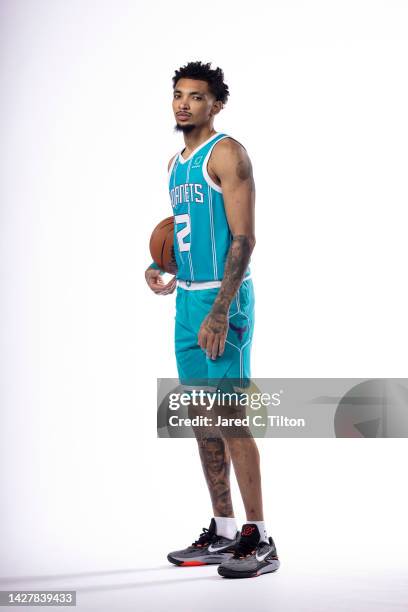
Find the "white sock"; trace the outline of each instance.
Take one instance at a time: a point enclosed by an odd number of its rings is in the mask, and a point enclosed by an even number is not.
[[[230,539],[234,539],[238,530],[235,517],[219,517],[215,516],[214,518],[216,523],[216,534],[223,537]]]
[[[260,534],[260,541],[269,543],[269,542],[265,525],[265,521],[251,521],[253,520],[247,522],[257,526]]]

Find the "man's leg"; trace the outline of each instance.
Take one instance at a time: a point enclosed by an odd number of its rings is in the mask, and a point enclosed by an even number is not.
[[[219,566],[218,572],[222,577],[241,578],[258,576],[262,574],[276,571],[280,565],[275,544],[272,537],[268,537],[263,518],[262,496],[259,451],[249,428],[240,427],[239,432],[235,431],[222,432],[229,450],[246,511],[247,521],[242,528],[240,538],[235,549],[234,555]],[[242,418],[245,414],[238,414],[246,411],[237,406],[232,411],[237,418]]]
[[[230,475],[231,458],[229,449],[218,427],[197,426],[193,428],[197,442],[202,466],[211,499],[214,517],[228,517],[233,518],[234,514],[231,496]],[[189,410],[189,416],[209,416],[205,407],[195,407],[191,406]]]
[[[231,458],[233,465],[246,513],[247,521],[263,521],[263,514],[260,463],[259,452],[255,441],[249,429],[241,427],[238,432],[240,437],[231,437],[229,428],[199,426],[193,427],[199,450],[202,465],[213,507],[214,516],[234,517],[231,495],[230,478]],[[240,418],[245,417],[245,411],[240,407],[234,409],[217,406],[213,415]],[[208,415],[207,407],[189,406],[189,418]]]
[[[190,387],[200,389],[208,378],[208,364],[205,352],[199,347],[197,340],[197,330],[216,296],[217,290],[203,291],[197,293],[213,296],[201,303],[196,291],[178,288],[176,303],[175,348],[179,378],[186,390]],[[230,469],[231,461],[229,451],[218,428],[214,426],[192,427],[197,441],[201,461],[209,492],[215,517],[234,517],[231,497],[230,482]],[[208,417],[207,405],[205,401],[198,405],[189,404],[188,415],[191,419],[197,416]]]
[[[248,437],[238,438],[230,437],[226,438],[228,450],[232,459],[233,465],[246,513],[247,522],[264,521],[263,511],[260,463],[260,458],[258,449],[254,437]]]
[[[196,428],[194,432],[197,440],[199,452],[211,499],[214,512],[209,528],[204,530],[196,541],[184,549],[170,552],[167,558],[170,562],[179,565],[197,565],[218,564],[232,556],[237,539],[237,529],[232,507],[229,478],[230,474],[230,458],[227,446],[216,428]],[[195,310],[196,303],[190,291],[178,288],[176,304],[175,348],[180,383],[185,387],[200,387],[197,381],[205,381],[208,377],[206,357],[197,342],[197,330],[191,324],[191,317]],[[209,416],[206,407],[197,408],[190,404],[189,413],[190,418],[196,416],[195,411],[205,416]]]
[[[263,521],[263,509],[261,479],[260,457],[257,445],[249,427],[242,425],[219,425],[219,434],[222,438],[226,447],[226,452],[231,458],[246,514],[247,521]],[[235,380],[220,381],[221,393],[225,392],[225,396],[221,395],[223,402],[214,404],[215,418],[226,420],[228,423],[243,419],[247,416],[245,405],[240,405],[239,400],[240,391],[234,384]]]
[[[210,384],[215,384],[227,393],[232,393],[240,387],[244,387],[250,383],[250,357],[254,323],[254,306],[255,302],[253,284],[251,279],[243,282],[231,305],[229,313],[229,326],[224,353],[222,357],[217,357],[216,361],[208,360]],[[233,465],[246,513],[247,520],[263,521],[263,511],[259,452],[255,441],[248,427],[239,427],[234,433],[230,427],[220,427],[220,434],[226,443]],[[239,405],[234,406],[232,401],[231,406],[225,405],[215,405],[216,416],[238,418],[246,417],[245,408]]]
[[[203,469],[206,479],[212,503],[214,516],[211,520],[210,527],[202,532],[200,537],[187,548],[169,553],[167,558],[172,563],[185,566],[198,565],[219,564],[232,557],[239,533],[233,513],[230,489],[230,466],[231,462],[227,446],[217,427],[193,427],[195,433]],[[190,405],[188,412],[190,418],[200,415],[205,408],[198,408]]]

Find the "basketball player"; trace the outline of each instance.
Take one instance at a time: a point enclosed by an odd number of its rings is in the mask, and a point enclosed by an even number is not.
[[[175,350],[180,383],[187,383],[192,380],[239,381],[244,388],[250,376],[250,354],[254,323],[254,291],[249,268],[250,257],[255,244],[254,221],[255,189],[250,159],[244,147],[232,137],[214,130],[214,119],[227,101],[229,93],[221,68],[211,69],[211,63],[191,62],[175,71],[173,79],[173,110],[176,122],[175,130],[183,132],[185,147],[171,159],[168,165],[170,197],[174,215],[174,247],[178,274],[165,285],[161,277],[162,272],[154,262],[145,272],[147,284],[158,295],[172,294],[177,284],[175,335]],[[268,537],[263,516],[259,454],[253,435],[232,435],[228,428],[202,427],[194,429],[198,444],[200,456],[212,503],[213,517],[210,524],[189,547],[169,553],[168,560],[178,566],[219,564],[218,573],[226,577],[252,577],[278,569],[279,561],[272,537]],[[245,508],[247,521],[238,532],[231,499],[230,478],[231,459],[233,464]]]

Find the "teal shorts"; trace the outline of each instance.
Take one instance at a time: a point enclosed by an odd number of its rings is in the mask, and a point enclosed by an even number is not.
[[[220,381],[226,382],[222,388],[233,386],[248,387],[250,383],[250,357],[254,325],[254,309],[255,303],[253,281],[250,279],[243,281],[231,304],[228,319],[228,330],[224,352],[221,356],[217,356],[215,360],[207,357],[206,352],[198,345],[198,335],[201,324],[210,311],[220,287],[213,288],[197,289],[177,287],[175,327],[175,351],[180,384],[187,386],[196,386],[198,381],[204,386],[220,385]]]

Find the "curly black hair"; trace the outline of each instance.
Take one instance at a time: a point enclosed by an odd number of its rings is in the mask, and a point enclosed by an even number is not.
[[[224,105],[226,103],[229,95],[229,88],[224,82],[224,74],[221,68],[211,69],[211,62],[207,63],[202,63],[202,61],[190,62],[176,70],[173,79],[173,90],[180,78],[187,78],[205,81],[208,83],[209,89],[218,102],[219,99]]]

